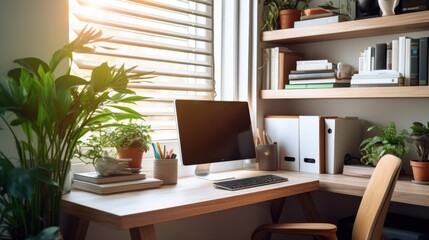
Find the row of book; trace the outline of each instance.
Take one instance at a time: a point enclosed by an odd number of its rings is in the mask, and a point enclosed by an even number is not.
[[[285,84],[289,82],[288,76],[289,72],[296,69],[296,62],[304,59],[304,54],[294,52],[287,48],[283,47],[274,47],[270,48],[265,48],[263,56],[264,60],[263,71],[263,76],[262,89],[269,89],[273,90],[280,89],[285,89]]]
[[[397,39],[395,39],[387,43],[379,43],[369,47],[360,53],[359,64],[359,74],[366,75],[372,71],[377,70],[390,70],[399,73],[398,80],[403,77],[403,85],[408,86],[428,86],[428,60],[429,54],[428,41],[429,37],[413,38],[401,36]],[[381,80],[382,83],[385,80]]]

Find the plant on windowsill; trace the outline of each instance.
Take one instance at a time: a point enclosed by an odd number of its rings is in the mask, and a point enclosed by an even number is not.
[[[9,71],[7,79],[0,84],[0,118],[6,127],[12,134],[17,152],[18,160],[14,162],[0,151],[0,239],[25,239],[30,238],[57,239],[61,237],[58,231],[62,195],[66,186],[70,163],[75,151],[78,140],[90,130],[102,129],[109,121],[121,119],[143,119],[142,115],[127,107],[117,105],[118,103],[129,104],[146,99],[135,95],[128,87],[129,80],[147,78],[147,72],[133,73],[133,68],[127,69],[123,66],[116,68],[104,63],[93,69],[89,80],[71,74],[70,65],[63,73],[57,66],[64,61],[72,61],[73,53],[90,53],[94,51],[93,44],[103,40],[102,33],[91,28],[84,28],[77,38],[54,53],[49,63],[33,57],[14,60],[20,67]]]
[[[369,127],[367,131],[369,132],[373,130],[378,131],[380,134],[366,139],[361,142],[360,147],[360,151],[362,155],[361,160],[362,164],[376,166],[380,158],[386,154],[391,154],[401,158],[407,153],[409,149],[406,143],[409,137],[408,132],[404,130],[397,132],[396,124],[393,122],[389,122],[387,126],[384,127],[374,126]]]
[[[425,125],[419,122],[413,122],[411,127],[410,139],[414,146],[417,153],[418,159],[416,160],[411,160],[410,163],[413,172],[414,182],[419,183],[425,183],[429,182],[429,161],[428,157],[429,153],[429,122]]]
[[[301,13],[302,9],[304,9],[308,7],[311,0],[265,0],[264,5],[263,24],[262,31],[271,31],[279,29],[293,28],[294,22],[300,20]]]

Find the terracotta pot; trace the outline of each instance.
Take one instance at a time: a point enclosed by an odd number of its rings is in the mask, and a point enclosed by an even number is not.
[[[132,168],[141,168],[141,164],[143,155],[143,151],[141,149],[137,148],[130,148],[128,149],[118,149],[117,151],[119,159],[130,158],[133,160],[129,163],[129,167]]]
[[[412,168],[414,179],[414,181],[419,182],[429,182],[429,162],[419,162],[411,159],[410,164]]]
[[[294,22],[300,20],[301,13],[302,11],[301,10],[291,9],[284,9],[279,11],[280,25],[280,27],[281,29],[292,28],[294,27]]]

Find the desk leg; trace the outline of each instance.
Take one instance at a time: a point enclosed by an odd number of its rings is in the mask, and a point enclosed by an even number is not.
[[[301,204],[303,210],[306,217],[309,222],[321,222],[320,216],[318,212],[317,208],[314,202],[310,192],[306,192],[308,193],[299,194],[298,197],[299,197],[299,201]]]
[[[135,228],[130,229],[131,240],[156,240],[156,237],[154,225],[145,225],[147,226],[143,226]]]
[[[273,200],[272,200],[271,204],[271,208],[270,208],[272,223],[278,223],[281,216],[282,211],[286,198],[281,198]]]
[[[89,220],[88,220],[71,215],[67,215],[67,224],[66,222],[67,227],[66,228],[61,230],[63,235],[63,239],[66,240],[83,240],[86,238],[86,234],[89,226]]]

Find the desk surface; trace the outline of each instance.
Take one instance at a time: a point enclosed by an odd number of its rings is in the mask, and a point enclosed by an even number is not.
[[[289,181],[281,183],[235,191],[230,191],[213,188],[212,182],[194,177],[179,178],[177,185],[166,185],[159,188],[108,195],[99,195],[75,189],[63,197],[62,208],[63,212],[70,214],[76,217],[101,223],[118,229],[129,229],[188,217],[237,207],[266,201],[317,190],[319,186],[317,175],[295,174],[291,175],[289,171],[270,172],[282,176],[288,177]],[[238,177],[244,177],[265,174],[269,172],[258,171],[241,171],[228,172]]]
[[[286,175],[290,177],[300,176],[302,177],[306,176],[312,178],[317,178],[320,182],[320,190],[342,194],[358,196],[362,196],[368,183],[369,179],[365,178],[347,176],[340,174],[316,174],[297,172],[288,172]],[[393,202],[397,202],[428,207],[429,207],[429,185],[416,184],[411,182],[410,178],[404,177],[400,177],[396,184],[392,199]]]

